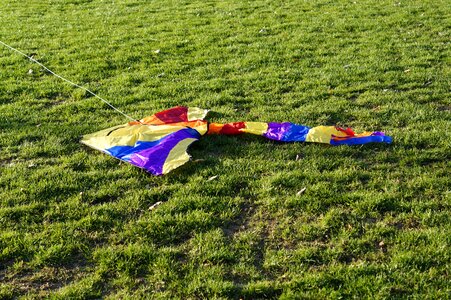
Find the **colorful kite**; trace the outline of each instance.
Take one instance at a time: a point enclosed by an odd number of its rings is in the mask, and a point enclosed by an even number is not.
[[[204,119],[208,111],[199,108],[175,107],[145,118],[141,120],[110,128],[84,136],[81,142],[87,145],[138,167],[142,168],[155,175],[165,174],[187,162],[190,158],[187,152],[189,146],[206,134],[214,134],[235,135],[245,133],[260,135],[272,140],[284,142],[313,142],[334,145],[357,145],[375,142],[380,143],[391,143],[392,139],[381,132],[365,132],[361,134],[355,134],[350,128],[344,129],[332,126],[309,127],[288,122],[281,123],[247,122],[237,122],[224,124],[210,123]]]

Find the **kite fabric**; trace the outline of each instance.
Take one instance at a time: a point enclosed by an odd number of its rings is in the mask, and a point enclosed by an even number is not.
[[[334,145],[357,145],[369,143],[391,143],[392,139],[381,132],[365,132],[361,134],[355,134],[351,128],[345,129],[333,126],[326,126],[310,127],[287,122],[282,123],[248,122],[238,122],[223,124],[209,122],[205,120],[208,110],[192,107],[184,107],[178,106],[155,114],[137,121],[113,127],[83,136],[82,143],[138,167],[142,168],[155,175],[165,174],[189,161],[190,157],[187,152],[188,147],[204,135],[209,134],[234,135],[245,133],[260,135],[268,139],[283,142],[313,142]]]

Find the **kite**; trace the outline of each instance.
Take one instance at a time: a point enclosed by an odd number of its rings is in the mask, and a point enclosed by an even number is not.
[[[208,134],[237,135],[245,133],[260,135],[268,139],[283,142],[308,142],[323,143],[333,145],[357,145],[369,143],[391,143],[392,139],[381,132],[365,132],[361,134],[357,134],[350,128],[345,129],[333,126],[326,126],[310,127],[289,122],[278,123],[272,122],[268,123],[262,122],[236,122],[224,124],[212,123],[205,120],[208,110],[201,109],[196,107],[186,107],[178,106],[141,119],[83,136],[82,142],[88,146],[101,151],[121,160],[143,169],[154,175],[166,174],[189,161],[190,157],[187,152],[188,147],[203,136]]]
[[[71,81],[57,74],[32,57],[1,41],[0,44],[16,52],[37,64],[55,76],[78,88],[82,89],[105,103],[113,109],[133,121],[126,124],[113,127],[83,136],[81,142],[89,146],[135,166],[142,168],[155,175],[165,174],[189,161],[190,157],[187,152],[188,147],[204,135],[209,134],[235,135],[245,133],[260,135],[272,140],[283,142],[313,142],[334,145],[357,145],[375,142],[380,143],[391,143],[392,139],[381,132],[365,132],[361,134],[355,134],[351,128],[345,129],[333,126],[326,126],[310,127],[289,122],[279,123],[272,122],[268,123],[262,122],[236,122],[224,124],[212,123],[205,120],[208,110],[179,106],[163,111],[137,121],[120,110],[107,101],[90,90]]]
[[[381,132],[365,132],[361,134],[355,134],[351,128],[345,129],[333,126],[326,126],[310,127],[288,122],[281,123],[249,122],[237,122],[224,124],[212,123],[204,120],[208,111],[203,109],[179,106],[163,111],[137,121],[120,110],[107,101],[90,90],[71,81],[57,74],[33,58],[0,40],[0,44],[16,52],[37,64],[55,76],[78,88],[82,89],[105,103],[113,109],[133,121],[123,125],[113,127],[83,136],[82,143],[136,166],[142,168],[155,175],[165,174],[189,161],[190,157],[187,152],[188,147],[202,136],[208,134],[215,134],[234,135],[247,133],[264,136],[268,139],[283,142],[313,142],[334,145],[357,145],[375,142],[380,143],[391,143],[392,139]]]

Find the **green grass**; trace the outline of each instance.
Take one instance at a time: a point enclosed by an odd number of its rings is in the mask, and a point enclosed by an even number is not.
[[[131,298],[299,298],[450,298],[451,290],[450,109],[450,10],[448,1],[198,1],[4,0],[0,2],[0,39],[31,55],[56,72],[96,92],[133,117],[140,118],[176,105],[196,106],[211,109],[210,120],[217,122],[246,121],[290,121],[307,125],[349,125],[358,130],[382,130],[393,137],[394,144],[336,147],[314,144],[280,144],[252,136],[229,137],[207,136],[190,149],[193,161],[166,176],[158,178],[79,144],[80,136],[128,121],[98,100],[48,74],[37,65],[1,46],[0,56],[0,298]],[[164,203],[149,211],[158,200]]]

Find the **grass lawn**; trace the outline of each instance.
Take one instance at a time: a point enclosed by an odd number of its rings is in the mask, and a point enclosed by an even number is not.
[[[0,45],[0,298],[180,298],[184,299],[333,298],[451,298],[451,163],[450,36],[451,12],[449,1],[287,0],[222,1],[2,0],[0,4],[0,39],[34,57],[54,71],[90,89],[137,119],[177,105],[196,106],[213,110],[208,119],[215,122],[250,121],[289,121],[310,126],[331,125],[351,126],[357,131],[384,131],[395,139],[392,145],[338,146],[275,143],[256,136],[207,136],[190,148],[193,161],[165,176],[157,177],[79,144],[80,136],[128,121],[91,95],[63,82],[21,56]],[[161,200],[159,207],[148,209]]]

